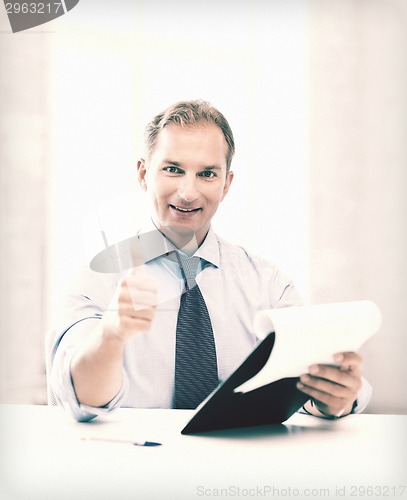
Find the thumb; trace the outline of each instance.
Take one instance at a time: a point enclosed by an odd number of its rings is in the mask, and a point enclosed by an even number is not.
[[[131,272],[144,264],[143,254],[140,242],[138,237],[134,236],[125,240],[123,240],[113,246],[115,247],[115,256],[117,260],[118,269],[121,272],[127,271],[126,274],[131,274]]]
[[[131,268],[133,273],[137,272],[137,270],[144,267],[144,258],[142,248],[138,237],[135,237],[128,240],[129,248],[129,252],[131,260]]]

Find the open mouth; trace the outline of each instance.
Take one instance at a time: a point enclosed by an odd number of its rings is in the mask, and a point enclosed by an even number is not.
[[[188,214],[197,212],[201,210],[201,208],[186,208],[175,206],[170,204],[169,206],[174,210],[180,213],[184,214]]]

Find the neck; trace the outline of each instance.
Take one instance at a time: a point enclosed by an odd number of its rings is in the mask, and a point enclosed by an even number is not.
[[[189,241],[185,243],[177,244],[174,242],[172,242],[178,249],[190,257],[191,256],[195,253],[200,245],[197,242],[195,235],[194,236],[190,241]]]
[[[177,249],[185,253],[186,255],[191,256],[194,254],[206,238],[206,233],[204,237],[198,240],[197,234],[192,232],[190,233],[180,233],[176,231],[169,227],[163,227],[156,224],[154,220],[152,221],[157,228]]]
[[[198,240],[195,233],[183,234],[179,234],[170,230],[162,231],[162,232],[167,239],[179,250],[186,254],[186,255],[191,256],[196,252],[202,242]]]

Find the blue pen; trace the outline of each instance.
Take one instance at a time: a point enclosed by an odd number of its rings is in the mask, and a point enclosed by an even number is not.
[[[90,437],[85,437],[81,440],[92,441],[113,442],[131,444],[135,446],[144,446],[148,447],[159,446],[163,443],[161,443],[149,441],[140,442],[128,440],[124,440],[108,438]]]

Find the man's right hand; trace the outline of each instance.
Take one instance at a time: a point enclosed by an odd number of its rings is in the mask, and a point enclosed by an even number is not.
[[[107,320],[106,333],[110,336],[112,335],[125,342],[136,334],[140,332],[149,330],[153,321],[158,301],[158,282],[145,271],[144,266],[139,266],[131,271],[119,284],[116,296],[115,303],[113,307],[117,311],[112,311],[113,315]]]
[[[88,342],[74,355],[71,365],[71,373],[77,398],[80,403],[96,407],[103,406],[113,399],[122,386],[123,374],[123,355],[126,343],[131,338],[138,333],[149,329],[152,323],[158,301],[158,282],[146,273],[142,265],[133,270],[120,282],[109,310],[105,311],[101,326],[89,332]]]

